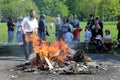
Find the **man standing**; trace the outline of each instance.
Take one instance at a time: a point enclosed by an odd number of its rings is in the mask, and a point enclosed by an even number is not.
[[[24,18],[21,24],[22,27],[22,31],[23,31],[23,46],[24,46],[24,50],[25,50],[25,56],[27,61],[26,62],[29,62],[29,56],[32,53],[33,49],[32,49],[32,42],[31,41],[29,41],[30,39],[29,38],[31,38],[29,37],[33,33],[37,34],[38,22],[37,19],[35,18],[35,10],[32,9],[32,10],[30,10],[30,15]],[[28,40],[28,41],[27,41]]]
[[[73,17],[70,22],[70,23],[73,27],[74,28],[78,28],[79,26],[79,19],[78,21],[77,16],[74,12]]]
[[[56,14],[58,15],[55,17],[55,34],[56,40],[59,40],[59,38],[61,34],[61,19],[60,14]]]

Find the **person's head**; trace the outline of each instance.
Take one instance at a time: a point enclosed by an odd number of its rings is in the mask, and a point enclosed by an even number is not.
[[[59,17],[60,17],[60,16],[59,12],[56,16]]]
[[[76,13],[73,13],[73,18],[76,18],[77,17]]]
[[[64,24],[65,23],[68,23],[69,21],[68,17],[66,15],[63,19]]]
[[[18,21],[22,21],[24,19],[22,17],[18,17]]]
[[[95,20],[95,24],[97,22],[98,24],[99,20],[99,17],[96,17]]]
[[[99,20],[99,17],[96,17],[95,20]]]
[[[110,34],[110,30],[106,29],[105,32],[106,35],[109,35]]]
[[[46,15],[45,14],[41,14],[40,19],[45,19],[46,17]]]
[[[13,21],[13,17],[11,15],[10,17],[9,15],[8,20],[12,22]]]
[[[91,13],[89,16],[90,19],[93,19],[94,17]]]
[[[33,18],[35,17],[35,11],[36,10],[32,9],[30,11],[30,17]]]

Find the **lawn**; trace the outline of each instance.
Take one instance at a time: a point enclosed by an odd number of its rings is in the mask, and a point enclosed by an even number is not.
[[[117,31],[116,26],[117,22],[106,22],[105,21],[103,30],[108,29],[111,31],[111,36],[113,41],[116,43],[117,42],[116,38],[117,40]],[[7,30],[7,24],[5,23],[0,23],[0,42],[7,42],[8,38],[7,35],[8,37]],[[48,29],[50,36],[47,36],[47,40],[51,42],[51,41],[55,40],[55,27],[51,29],[50,28],[49,23],[48,25]],[[81,39],[79,40],[84,41],[84,30],[86,23],[87,22],[81,22],[80,24],[83,29],[83,31],[81,33]],[[14,43],[16,40],[16,33],[17,29],[15,27],[14,38]]]

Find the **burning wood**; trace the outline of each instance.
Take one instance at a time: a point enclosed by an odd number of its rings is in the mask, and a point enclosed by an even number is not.
[[[33,48],[35,52],[37,55],[30,59],[31,64],[34,65],[38,66],[38,67],[46,66],[47,64],[47,66],[51,71],[51,69],[56,71],[58,70],[69,71],[73,69],[74,72],[77,68],[78,70],[76,71],[80,71],[84,69],[82,68],[86,69],[85,68],[84,66],[80,67],[82,66],[77,66],[77,64],[81,65],[81,63],[85,63],[82,65],[86,65],[86,62],[91,61],[91,58],[90,58],[86,55],[84,51],[78,50],[80,51],[76,51],[72,49],[67,47],[66,43],[62,40],[53,42],[49,44],[45,41],[40,42],[40,41],[39,37],[33,34],[27,37],[26,38],[27,41],[32,41],[33,43]],[[70,60],[74,61],[75,65],[74,66],[70,64],[68,64],[66,65],[66,61],[72,61]],[[57,64],[59,67],[56,69],[54,66]],[[50,63],[55,62],[55,64],[52,64]],[[69,66],[69,67],[66,68],[66,66]],[[70,58],[71,56],[71,60]],[[43,67],[45,68],[47,67]],[[30,39],[27,39],[28,38]],[[61,67],[63,68],[60,68]]]
[[[49,69],[53,69],[53,67],[48,58],[46,56],[45,58],[46,63],[47,62]]]

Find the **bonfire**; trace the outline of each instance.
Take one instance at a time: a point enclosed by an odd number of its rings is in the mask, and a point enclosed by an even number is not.
[[[84,51],[79,50],[77,51],[68,47],[64,40],[56,41],[50,43],[46,41],[40,41],[39,37],[34,34],[31,35],[26,37],[26,41],[32,41],[33,46],[33,50],[34,50],[36,56],[31,58],[30,60],[30,64],[33,64],[31,65],[36,66],[40,68],[42,67],[42,69],[53,70],[71,70],[69,71],[73,70],[74,72],[77,69],[79,69],[80,70],[77,70],[77,71],[82,70],[81,69],[79,65],[78,68],[77,67],[77,64],[81,64],[81,62],[83,66],[84,64],[84,68],[86,68],[85,65],[86,67],[86,62],[89,61],[91,61],[91,58],[90,58],[86,55]],[[67,69],[65,68],[67,65]],[[73,64],[74,62],[74,66]]]

